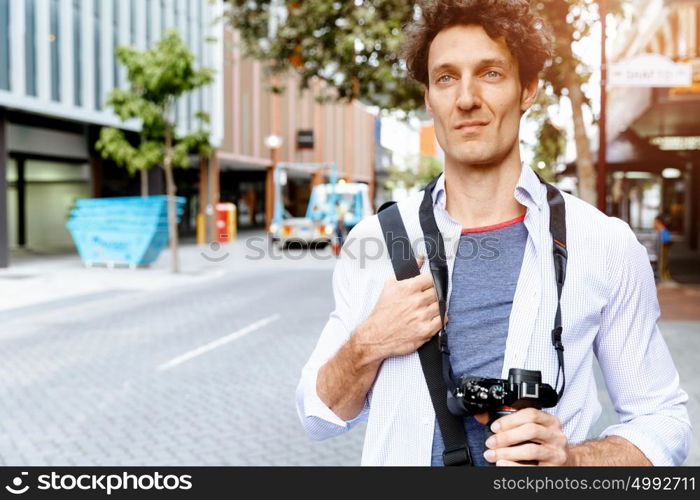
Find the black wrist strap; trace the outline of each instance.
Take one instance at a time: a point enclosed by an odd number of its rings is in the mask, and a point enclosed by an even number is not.
[[[452,415],[447,406],[446,395],[448,390],[443,376],[443,361],[440,346],[440,339],[444,337],[442,330],[418,349],[420,361],[438,423],[441,431],[444,445],[443,461],[445,465],[474,465],[467,444],[463,418]],[[414,253],[397,205],[393,204],[379,212],[378,217],[397,281],[414,277],[420,274]]]

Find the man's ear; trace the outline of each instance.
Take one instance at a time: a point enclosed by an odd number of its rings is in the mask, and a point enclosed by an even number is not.
[[[530,82],[525,84],[522,89],[521,96],[521,112],[524,113],[530,108],[535,101],[538,92],[539,86],[539,80],[536,78]]]
[[[428,99],[428,86],[424,86],[424,99],[427,112],[432,116],[433,116],[433,111]]]

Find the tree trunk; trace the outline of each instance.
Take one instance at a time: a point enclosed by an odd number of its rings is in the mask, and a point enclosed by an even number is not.
[[[595,165],[592,158],[583,115],[584,96],[576,77],[576,71],[571,62],[574,58],[571,48],[573,37],[572,33],[567,33],[567,37],[557,37],[557,52],[563,56],[569,63],[564,65],[564,83],[568,91],[568,96],[571,104],[575,143],[577,155],[576,163],[578,182],[578,197],[596,207],[597,195]]]
[[[140,172],[140,176],[141,196],[146,198],[149,194],[148,173],[146,169],[141,169]]]
[[[577,168],[578,184],[578,194],[580,198],[596,207],[597,194],[596,187],[596,172],[592,157],[588,140],[586,133],[582,109],[583,103],[583,97],[580,88],[577,83],[569,84],[573,78],[567,76],[567,86],[572,107],[575,141],[577,156],[576,164]]]
[[[165,145],[164,168],[166,179],[167,204],[168,218],[169,236],[171,255],[171,271],[174,273],[179,273],[178,244],[178,236],[176,214],[176,186],[174,180],[172,168],[172,131],[170,126],[166,124],[165,131]]]

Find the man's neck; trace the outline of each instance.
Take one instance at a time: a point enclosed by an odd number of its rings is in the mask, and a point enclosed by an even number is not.
[[[452,218],[461,224],[463,228],[473,228],[493,225],[516,218],[524,214],[526,210],[524,206],[518,203],[513,194],[521,173],[521,166],[519,158],[514,158],[515,161],[508,161],[492,166],[470,166],[446,161],[445,170],[446,209]]]

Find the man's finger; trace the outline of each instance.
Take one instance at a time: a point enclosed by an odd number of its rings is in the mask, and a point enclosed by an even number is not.
[[[528,461],[539,461],[545,459],[546,451],[542,445],[531,443],[527,443],[517,446],[513,446],[506,448],[501,448],[497,450],[487,450],[484,454],[485,459],[489,462],[493,463],[502,460],[515,462]]]
[[[554,437],[550,427],[546,427],[540,424],[530,422],[522,425],[514,429],[499,432],[488,438],[486,442],[486,446],[491,449],[504,448],[528,441],[533,441],[538,443],[545,442]]]
[[[412,289],[422,291],[432,289],[434,289],[434,286],[432,276],[430,273],[424,273],[404,281],[407,282]]]
[[[513,467],[531,467],[535,465],[530,464],[521,464],[513,461],[503,460],[498,460],[496,464],[496,466],[502,467],[506,466]]]
[[[437,297],[433,289],[429,288],[420,292],[420,305],[427,306],[437,302]]]
[[[491,430],[494,432],[500,432],[505,430],[512,429],[531,422],[543,425],[551,425],[559,421],[556,417],[548,413],[532,408],[526,408],[500,418],[491,425]]]

